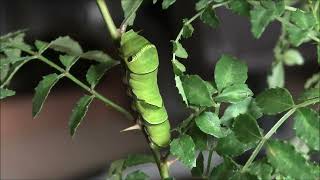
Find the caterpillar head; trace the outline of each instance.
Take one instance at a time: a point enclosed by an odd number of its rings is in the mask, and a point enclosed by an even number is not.
[[[121,50],[123,58],[127,66],[130,71],[136,74],[146,74],[152,72],[157,69],[159,64],[158,55],[157,51],[155,46],[149,42],[149,41],[132,30],[129,31],[122,35],[120,45],[121,43]]]

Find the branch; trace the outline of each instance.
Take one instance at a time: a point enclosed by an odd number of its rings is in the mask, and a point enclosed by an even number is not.
[[[204,8],[201,10],[193,16],[187,21],[184,23],[177,36],[175,40],[175,42],[178,42],[180,40],[183,33],[183,27],[186,25],[190,24],[195,20],[200,17],[203,12],[204,12],[205,8]],[[214,9],[225,5],[229,3],[229,1],[225,1],[227,2],[217,3],[219,4],[215,4],[210,8]],[[176,55],[175,54],[174,52],[173,54],[172,61],[175,60]],[[209,4],[213,1],[211,1],[207,4]]]
[[[85,90],[93,96],[98,99],[105,103],[107,105],[113,108],[119,112],[125,115],[127,119],[133,120],[133,117],[130,112],[125,109],[97,92],[93,89],[92,89],[88,86],[79,80],[67,71],[51,61],[45,57],[33,51],[19,48],[20,47],[14,47],[21,50],[29,54],[34,56],[38,59],[47,64],[58,71],[64,74],[65,78],[66,77]]]
[[[107,6],[105,2],[105,0],[96,0],[98,6],[103,17],[108,29],[113,40],[118,40],[120,38],[120,34],[114,23],[114,22],[111,16]]]
[[[319,102],[320,98],[316,98],[304,102],[300,104],[293,106],[287,113],[282,116],[279,120],[268,132],[261,140],[254,151],[253,152],[246,163],[245,164],[242,169],[241,172],[245,172],[249,167],[258,154],[265,143],[277,130],[297,109],[303,107],[311,105]]]

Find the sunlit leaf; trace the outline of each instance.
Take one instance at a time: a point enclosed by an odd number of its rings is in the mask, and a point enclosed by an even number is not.
[[[190,168],[194,167],[196,166],[195,157],[195,145],[192,139],[189,135],[182,135],[177,138],[172,140],[172,141],[170,145],[170,150],[171,154],[175,156],[185,165]]]

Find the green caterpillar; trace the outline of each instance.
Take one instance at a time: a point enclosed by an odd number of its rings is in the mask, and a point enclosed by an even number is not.
[[[170,126],[167,113],[161,96],[159,90],[157,82],[157,75],[159,63],[158,54],[155,46],[149,42],[149,41],[132,30],[130,30],[122,35],[120,44],[121,46],[122,57],[125,63],[127,70],[127,75],[128,83],[132,90],[134,97],[134,106],[141,116],[150,139],[153,143],[160,147],[166,147],[170,141]]]

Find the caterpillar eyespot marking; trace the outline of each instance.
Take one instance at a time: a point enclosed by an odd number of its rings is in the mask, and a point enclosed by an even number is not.
[[[132,30],[130,30],[122,35],[120,45],[121,43],[121,50],[126,67],[128,84],[131,89],[134,101],[133,104],[133,109],[137,110],[142,120],[150,140],[159,147],[165,147],[169,145],[170,139],[170,125],[167,112],[164,105],[158,86],[157,77],[159,63],[158,54],[155,45],[151,44],[149,41]]]

